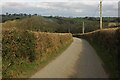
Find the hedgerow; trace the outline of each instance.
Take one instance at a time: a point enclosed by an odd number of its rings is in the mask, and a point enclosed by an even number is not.
[[[89,33],[81,34],[74,34],[75,37],[83,38],[87,40],[96,50],[99,56],[100,56],[104,63],[106,67],[106,69],[110,75],[110,77],[119,78],[120,74],[120,28],[113,28],[109,29],[106,29],[94,31]]]
[[[16,28],[8,29],[10,28],[3,28],[3,35],[2,44],[3,48],[2,52],[2,70],[3,78],[15,78],[21,74],[23,72],[25,72],[24,68],[28,68],[28,70],[26,69],[28,72],[30,66],[27,66],[33,64],[33,63],[37,65],[38,64],[43,61],[48,61],[50,57],[55,56],[57,55],[61,48],[71,43],[72,39],[72,35],[70,34],[53,33],[37,32],[32,31],[28,30],[19,30]]]

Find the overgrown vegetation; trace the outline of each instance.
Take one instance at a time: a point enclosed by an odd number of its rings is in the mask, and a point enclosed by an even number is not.
[[[3,69],[3,78],[13,78],[26,77],[30,76],[33,72],[37,71],[39,67],[44,65],[48,63],[48,62],[53,59],[50,59],[55,57],[63,50],[72,42],[72,35],[68,33],[64,34],[60,33],[44,33],[47,32],[54,32],[58,29],[56,27],[60,26],[58,23],[49,21],[44,19],[43,17],[37,16],[32,16],[34,17],[26,18],[27,19],[9,21],[2,23],[3,29],[3,40],[2,38],[3,53],[2,58],[3,56],[3,61],[2,65]]]
[[[31,17],[32,16],[27,16],[15,15],[0,15],[0,17],[3,19],[0,19],[0,23],[3,22],[10,21],[11,20],[15,20],[27,18]]]
[[[3,60],[3,64],[2,62],[3,68],[3,78],[6,77],[14,77],[12,78],[18,77],[23,73],[24,73],[28,74],[29,70],[24,70],[28,67],[29,68],[29,65],[32,65],[32,63],[34,68],[35,67],[36,69],[35,65],[40,64],[42,63],[40,62],[48,61],[48,60],[51,56],[55,56],[58,55],[59,50],[63,47],[70,44],[72,40],[72,36],[71,34],[67,34],[47,33],[36,32],[23,30],[23,31],[16,29],[3,29],[3,42],[2,40],[3,48],[3,56],[2,54]],[[32,68],[32,66],[31,66],[30,67]],[[35,69],[33,68],[33,70]],[[30,71],[32,71],[31,69]]]
[[[15,29],[8,29],[4,28],[3,31],[3,42],[2,40],[3,48],[3,56],[2,54],[3,60],[3,64],[2,62],[3,68],[3,78],[7,77],[10,78],[10,77],[13,78],[20,77],[23,72],[24,75],[24,73],[29,75],[29,66],[30,68],[31,69],[33,65],[33,69],[31,70],[30,71],[35,72],[33,71],[37,69],[35,65],[39,64],[39,63],[48,61],[48,59],[59,54],[60,53],[58,53],[61,48],[70,44],[72,40],[72,35],[70,34],[63,34],[51,33],[47,33],[35,32],[27,30],[20,30],[13,28]],[[22,76],[22,77],[26,77],[27,76]],[[28,70],[25,70],[26,69]]]
[[[107,29],[99,30],[92,32],[84,34],[76,34],[73,36],[83,38],[87,40],[89,40],[87,41],[91,43],[90,44],[94,47],[98,54],[101,58],[103,61],[105,65],[105,69],[107,70],[110,75],[110,77],[115,78],[119,78],[120,76],[120,28],[114,28],[110,29]]]
[[[20,29],[26,29],[36,31],[45,32],[64,33],[69,33],[67,32],[74,33],[82,33],[82,31],[83,21],[85,24],[85,32],[89,32],[99,29],[99,20],[93,20],[93,18],[73,18],[57,17],[47,17],[43,16],[45,17],[39,16],[33,16],[31,17],[22,19],[21,21],[21,19],[10,21],[8,21],[2,24],[5,25],[7,27],[12,27],[12,26],[16,27]],[[109,22],[103,22],[103,26],[104,28],[108,28]],[[116,26],[110,26],[113,27],[118,27]],[[94,18],[97,19],[99,18]]]
[[[3,39],[2,43],[3,47],[2,55],[3,59],[2,61],[3,67],[3,77],[5,76],[12,75],[14,75],[10,73],[12,73],[12,69],[11,71],[7,70],[10,69],[8,68],[14,65],[20,65],[24,63],[25,62],[32,62],[36,59],[35,48],[35,39],[34,35],[30,33],[27,31],[20,31],[16,29],[3,29]]]
[[[42,67],[47,64],[50,60],[53,60],[50,58],[54,58],[68,46],[72,41],[72,35],[70,34],[60,34],[63,33],[69,33],[67,32],[74,33],[81,33],[82,29],[82,24],[84,20],[85,24],[85,32],[89,32],[94,30],[99,29],[99,22],[94,20],[83,18],[75,18],[55,17],[48,17],[36,16],[32,16],[32,17],[21,19],[11,21],[7,21],[3,23],[2,22],[3,30],[3,42],[2,40],[3,48],[3,77],[9,77],[13,78],[20,77],[27,77],[33,73],[38,70],[38,67]],[[118,34],[119,36],[119,30],[114,32],[117,36],[113,38],[114,34],[110,32],[100,31],[93,33],[95,34],[92,33],[80,36],[86,38],[92,45],[93,41],[95,45],[100,51],[105,51],[102,53],[103,57],[106,54],[103,60],[105,59],[109,59],[104,62],[108,64],[108,66],[107,66],[111,71],[116,72],[116,70],[113,70],[113,65],[112,67],[114,61],[113,57],[113,55],[115,59],[117,54],[118,55],[116,50],[116,46],[113,46],[115,41],[115,45],[119,46],[118,45],[118,41],[119,39]],[[102,24],[107,27],[108,23],[107,23]],[[50,33],[44,33],[46,32],[52,32]],[[112,43],[111,41],[113,40],[114,41]],[[109,46],[110,46],[112,47],[110,49]],[[102,45],[100,46],[98,47],[98,45]],[[109,53],[110,54],[107,54],[105,53]],[[100,36],[100,38],[97,37]],[[103,37],[106,36],[106,38]],[[111,40],[108,39],[111,38]],[[107,40],[108,44],[106,42]],[[105,44],[105,45],[103,44],[104,42]],[[105,39],[100,39],[103,38]],[[116,76],[118,75],[113,75]],[[115,57],[114,55],[115,53]],[[111,57],[112,55],[112,59]]]

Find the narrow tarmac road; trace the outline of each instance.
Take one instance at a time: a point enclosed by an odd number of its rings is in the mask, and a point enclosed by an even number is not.
[[[102,63],[99,57],[98,57],[96,52],[95,51],[88,42],[82,39],[74,38],[74,40],[72,44],[70,45],[68,49],[63,52],[63,53],[50,63],[30,78],[108,78],[108,77],[102,66]]]

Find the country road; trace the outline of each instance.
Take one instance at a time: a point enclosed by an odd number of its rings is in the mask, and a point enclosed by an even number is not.
[[[42,69],[32,76],[30,77],[33,78],[108,78],[108,76],[104,70],[102,66],[102,63],[99,57],[98,57],[96,52],[95,51],[88,42],[82,39],[76,38],[74,38],[74,40],[72,44],[59,56],[54,60]]]

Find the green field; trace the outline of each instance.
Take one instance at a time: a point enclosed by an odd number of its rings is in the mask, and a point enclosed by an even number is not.
[[[14,16],[9,17],[7,16],[3,16],[3,21],[4,19],[9,20],[11,18],[15,18],[13,21],[6,21],[5,24],[7,24],[7,27],[14,27],[12,26],[22,29],[27,29],[37,31],[44,32],[63,33],[69,33],[67,32],[74,33],[82,33],[82,31],[83,21],[85,24],[85,32],[89,32],[99,29],[99,18],[91,19],[93,18],[88,19],[90,18],[73,18],[61,17],[41,16],[30,16],[32,17],[26,16],[20,16],[19,15],[20,19],[16,19],[16,17],[17,16],[12,17]],[[103,22],[103,26],[103,28],[117,27],[117,25],[111,25],[111,22],[108,21],[114,20],[114,21],[118,18],[111,18],[107,17],[109,18],[103,18],[103,21],[105,20],[107,22]],[[115,24],[117,24],[117,22],[112,23]],[[110,25],[112,26],[109,26]]]
[[[18,18],[16,20],[16,16],[10,16],[12,17],[6,16],[5,16],[2,18],[6,20],[4,23],[0,23],[1,24],[2,24],[3,40],[2,38],[3,52],[3,56],[2,54],[3,60],[3,77],[8,77],[6,78],[12,77],[10,78],[23,77],[27,77],[31,75],[33,73],[39,69],[37,68],[41,66],[41,68],[47,64],[47,63],[58,55],[69,46],[72,41],[72,34],[71,34],[59,35],[62,33],[73,33],[73,34],[78,33],[82,33],[82,31],[83,21],[85,24],[85,31],[86,33],[89,32],[99,29],[99,23],[98,19],[100,18],[96,18],[96,20],[85,18],[77,18],[59,17],[55,17],[37,16],[33,16],[27,17],[29,16]],[[109,27],[108,26],[109,22],[103,22],[103,28],[111,28]],[[102,38],[106,37],[104,36],[108,37],[109,34],[101,34],[97,35],[102,37],[101,40],[102,42]],[[94,40],[99,41],[100,41],[100,39],[95,37],[96,38],[92,37]],[[104,43],[110,41],[107,37]],[[110,46],[106,45],[108,49],[104,48],[107,50],[108,50],[111,52],[109,49],[109,48],[111,45]],[[110,26],[113,27],[119,27],[117,26]],[[110,49],[113,51],[112,47]],[[103,43],[101,42],[102,43],[98,45],[101,45]],[[104,19],[108,20],[107,18]],[[101,46],[97,47],[99,48]],[[105,54],[107,53],[105,52],[104,52]],[[104,47],[104,45],[103,46],[101,47]]]

